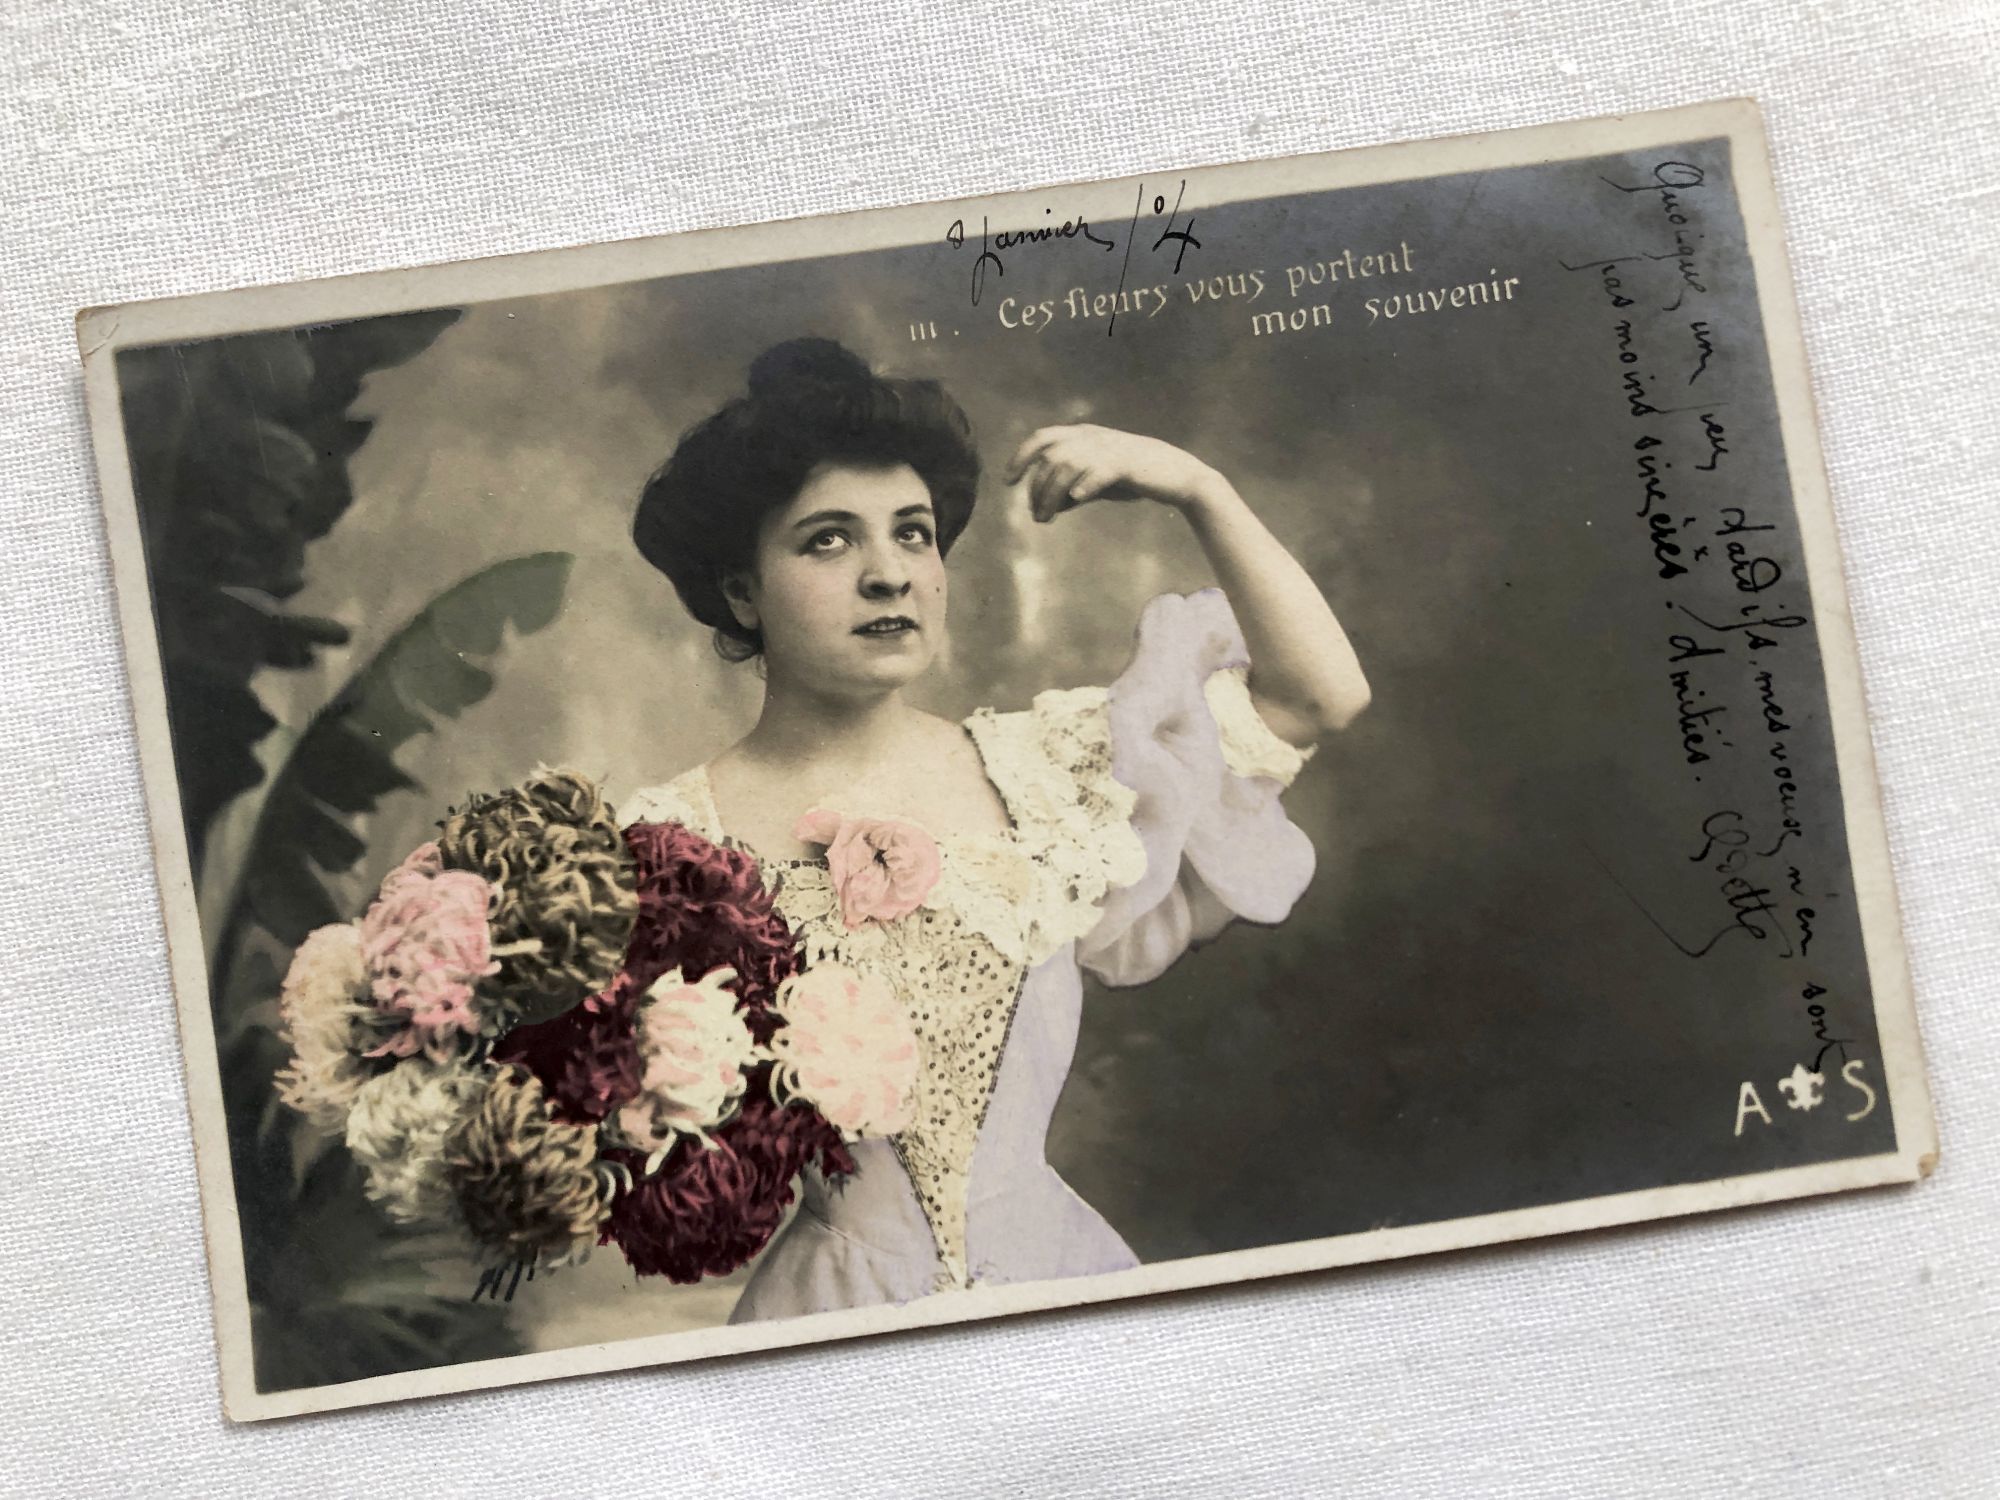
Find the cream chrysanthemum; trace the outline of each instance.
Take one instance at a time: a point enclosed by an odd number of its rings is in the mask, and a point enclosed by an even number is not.
[[[494,1079],[491,1070],[454,1059],[441,1063],[416,1055],[360,1086],[347,1118],[347,1147],[367,1171],[367,1191],[393,1219],[403,1223],[451,1223],[457,1219],[453,1189],[446,1172],[446,1140],[482,1102]]]
[[[281,1035],[292,1055],[275,1080],[281,1100],[322,1131],[339,1134],[358,1091],[374,1072],[361,1055],[374,1039],[368,977],[360,931],[350,923],[315,929],[298,948],[283,982],[280,995]]]

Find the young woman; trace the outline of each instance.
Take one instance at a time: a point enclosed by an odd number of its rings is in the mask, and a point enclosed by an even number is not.
[[[1222,588],[1156,598],[1143,610],[1132,662],[1110,687],[1044,691],[1022,712],[979,711],[957,724],[914,709],[903,693],[935,660],[946,631],[947,556],[972,511],[979,466],[966,416],[935,382],[881,378],[837,343],[801,339],[766,351],[751,368],[748,391],[688,433],[641,498],[633,538],[731,660],[761,659],[766,693],[756,725],[730,749],[629,803],[633,817],[675,821],[757,858],[810,964],[836,962],[888,981],[909,1014],[922,1061],[911,1124],[895,1136],[857,1144],[859,1171],[836,1192],[807,1174],[799,1213],[765,1252],[731,1319],[736,1322],[911,1298],[945,1288],[1096,1273],[1138,1264],[1123,1240],[1045,1162],[1044,1137],[1075,1048],[1084,971],[1111,985],[1144,983],[1235,918],[1279,922],[1311,879],[1313,848],[1278,804],[1315,742],[1361,712],[1370,694],[1349,642],[1315,585],[1220,474],[1167,442],[1093,426],[1044,427],[1014,453],[1005,479],[1025,483],[1038,522],[1093,501],[1151,501],[1177,509],[1199,538]]]

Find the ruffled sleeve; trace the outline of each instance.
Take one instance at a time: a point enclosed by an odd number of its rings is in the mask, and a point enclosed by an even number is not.
[[[1309,755],[1279,738],[1258,715],[1247,688],[1247,649],[1225,594],[1210,588],[1188,596],[1169,594],[1152,599],[1141,616],[1134,658],[1109,689],[1107,713],[1112,775],[1134,794],[1129,821],[1144,849],[1143,873],[1109,891],[1093,927],[1078,943],[1078,962],[1108,985],[1133,985],[1157,977],[1192,944],[1212,938],[1237,917],[1268,924],[1283,920],[1310,883],[1316,862],[1312,842],[1286,815],[1279,800]]]

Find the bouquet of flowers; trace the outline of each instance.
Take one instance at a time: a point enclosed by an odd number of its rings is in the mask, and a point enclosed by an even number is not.
[[[344,1142],[366,1172],[368,1192],[395,1221],[457,1230],[484,1264],[479,1290],[511,1297],[522,1275],[580,1260],[595,1245],[614,1242],[637,1272],[686,1283],[738,1269],[779,1227],[797,1172],[810,1165],[837,1182],[856,1169],[847,1144],[906,1126],[918,1060],[908,1022],[887,985],[829,963],[803,969],[794,939],[748,854],[709,842],[676,823],[619,825],[597,786],[573,772],[540,768],[524,783],[447,812],[439,833],[391,872],[359,921],[314,930],[298,949],[283,984],[280,1008],[292,1058],[277,1080],[283,1101]]]

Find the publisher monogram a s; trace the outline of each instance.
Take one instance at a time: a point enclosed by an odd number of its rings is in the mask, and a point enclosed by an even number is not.
[[[1826,1102],[1827,1076],[1800,1063],[1786,1076],[1777,1081],[1776,1087],[1789,1115],[1794,1112],[1810,1113]],[[1864,1079],[1865,1060],[1857,1058],[1843,1062],[1836,1079],[1854,1095],[1844,1102],[1857,1106],[1841,1116],[1849,1123],[1859,1122],[1873,1114],[1878,1101],[1877,1090]],[[1777,1123],[1752,1080],[1743,1080],[1739,1087],[1734,1119],[1734,1136],[1743,1137],[1748,1120],[1758,1118],[1768,1127]]]

